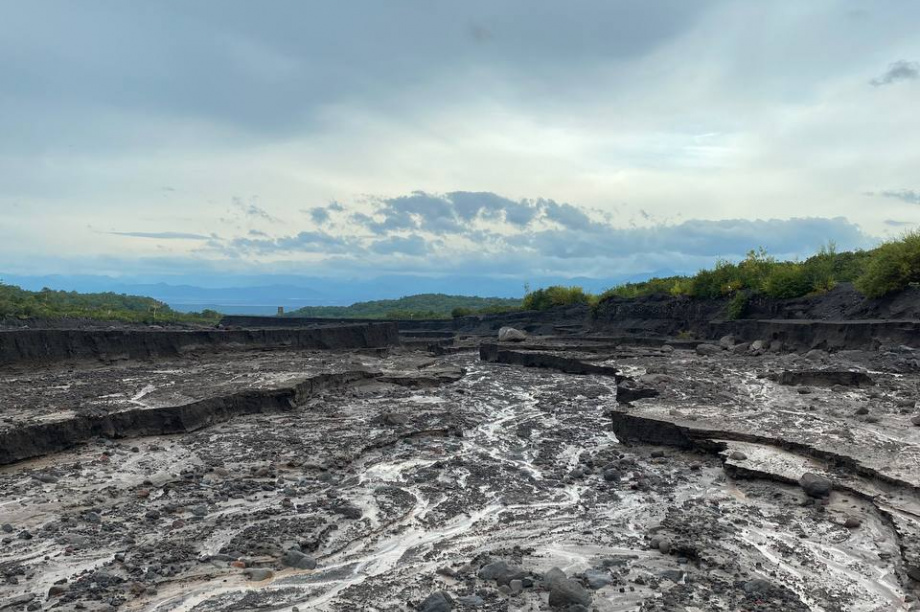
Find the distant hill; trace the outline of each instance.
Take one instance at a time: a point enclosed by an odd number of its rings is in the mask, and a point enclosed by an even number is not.
[[[0,321],[35,318],[42,319],[80,318],[137,323],[198,323],[213,324],[220,318],[220,314],[213,311],[204,311],[200,313],[182,313],[174,311],[168,305],[153,298],[109,292],[99,293],[82,293],[50,290],[46,288],[39,291],[29,291],[0,282]]]
[[[305,307],[291,312],[286,316],[337,318],[447,318],[464,314],[502,312],[519,308],[523,300],[512,298],[484,297],[451,295],[435,293],[406,296],[398,299],[393,299],[358,302],[348,306],[329,306]]]

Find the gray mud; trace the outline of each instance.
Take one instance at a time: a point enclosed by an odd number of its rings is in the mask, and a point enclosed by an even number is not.
[[[0,609],[208,611],[229,610],[436,610],[442,591],[458,610],[849,610],[860,611],[909,610],[916,590],[903,558],[914,510],[910,475],[896,461],[914,461],[919,429],[910,423],[918,379],[914,374],[879,372],[875,356],[823,357],[817,368],[863,368],[877,384],[871,387],[807,388],[778,385],[768,375],[816,364],[786,355],[702,357],[689,352],[623,348],[592,359],[661,394],[623,407],[617,400],[617,377],[481,362],[474,353],[448,356],[270,353],[29,374],[30,394],[15,373],[4,376],[2,399],[17,406],[5,427],[19,427],[66,409],[73,388],[85,406],[110,400],[107,411],[219,395],[242,376],[269,386],[312,371],[361,368],[375,375],[307,397],[286,411],[243,415],[177,435],[92,439],[75,448],[0,468],[0,575]],[[610,416],[613,412],[709,431],[759,431],[763,440],[722,439],[700,433],[684,448],[618,441]],[[883,447],[893,466],[892,482],[882,482],[802,451],[830,433],[843,441],[835,451],[857,453],[866,445]],[[796,482],[805,470],[830,475],[836,485],[828,498],[812,499]],[[783,449],[763,439],[783,437],[784,431],[800,432],[798,449]],[[551,568],[560,568],[572,582],[561,580]]]

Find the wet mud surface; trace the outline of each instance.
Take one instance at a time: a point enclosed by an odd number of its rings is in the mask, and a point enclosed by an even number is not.
[[[388,356],[341,353],[263,352],[120,366],[5,374],[3,395],[6,428],[80,409],[119,410],[128,405],[164,405],[240,387],[272,385],[317,371],[363,368],[381,375],[317,394],[284,412],[245,415],[185,434],[118,439],[96,438],[73,449],[0,468],[0,610],[417,610],[844,610],[913,610],[917,584],[908,575],[915,472],[920,429],[911,422],[919,377],[872,355],[700,355],[687,351],[622,348],[591,361],[617,370],[660,396],[623,405],[617,402],[617,377],[483,362],[474,352],[438,357],[395,351]],[[686,448],[617,440],[612,413],[705,431],[757,431],[761,438],[798,437],[800,449],[702,434]],[[862,387],[781,385],[770,376],[793,369],[850,369],[868,372],[875,384]],[[890,483],[802,451],[831,439],[836,451],[859,457],[892,479]],[[834,479],[832,491],[816,498],[797,482],[806,470]]]

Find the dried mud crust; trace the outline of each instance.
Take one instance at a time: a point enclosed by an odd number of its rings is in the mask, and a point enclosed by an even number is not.
[[[619,443],[610,429],[609,411],[615,408],[616,380],[611,376],[575,375],[477,361],[474,355],[460,355],[413,366],[467,372],[460,380],[415,388],[383,381],[329,392],[283,413],[246,415],[192,433],[115,441],[97,439],[79,448],[0,469],[0,523],[9,525],[0,542],[0,601],[17,601],[11,609],[164,610],[434,610],[431,597],[451,597],[454,609],[505,610],[907,610],[912,584],[903,579],[897,531],[875,505],[838,490],[818,504],[797,486],[763,478],[735,479],[713,452]],[[797,365],[793,357],[710,359],[685,354],[622,350],[615,357],[619,370],[661,390],[661,399],[636,401],[634,410],[659,401],[692,414],[697,406],[720,406],[726,414],[743,413],[755,404],[765,411],[812,402],[840,412],[841,425],[870,398],[901,423],[897,402],[914,389],[911,378],[874,375],[878,387],[841,392],[833,403],[756,376]],[[311,570],[285,564],[305,557],[317,564]],[[858,529],[842,525],[850,514],[861,517]]]

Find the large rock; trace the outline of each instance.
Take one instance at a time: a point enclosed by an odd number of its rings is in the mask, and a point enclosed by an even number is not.
[[[501,327],[498,333],[498,339],[502,342],[520,342],[527,339],[527,334],[520,330],[510,327]]]
[[[292,549],[285,552],[281,559],[283,566],[299,569],[305,569],[310,570],[316,568],[316,560],[310,556],[303,553],[295,549]]]
[[[730,335],[725,335],[719,339],[719,346],[725,349],[731,349],[735,344],[735,340],[734,336]]]
[[[519,567],[509,565],[503,561],[496,561],[483,566],[478,573],[479,578],[485,580],[493,580],[500,585],[508,585],[512,580],[524,578],[528,573]]]
[[[723,350],[723,348],[717,345],[704,343],[697,346],[696,349],[697,354],[704,356],[712,356],[721,353]]]
[[[807,495],[817,498],[827,497],[832,489],[832,484],[830,480],[820,475],[806,471],[799,480],[800,485]]]
[[[428,596],[416,609],[420,612],[449,612],[453,607],[453,600],[448,594],[442,591],[438,591]]]
[[[550,607],[560,609],[566,609],[570,606],[575,605],[589,606],[592,600],[592,594],[577,581],[571,579],[555,580],[550,588],[549,603]]]
[[[543,575],[543,582],[549,587],[550,587],[557,582],[562,581],[568,579],[564,571],[557,567],[553,567]]]

